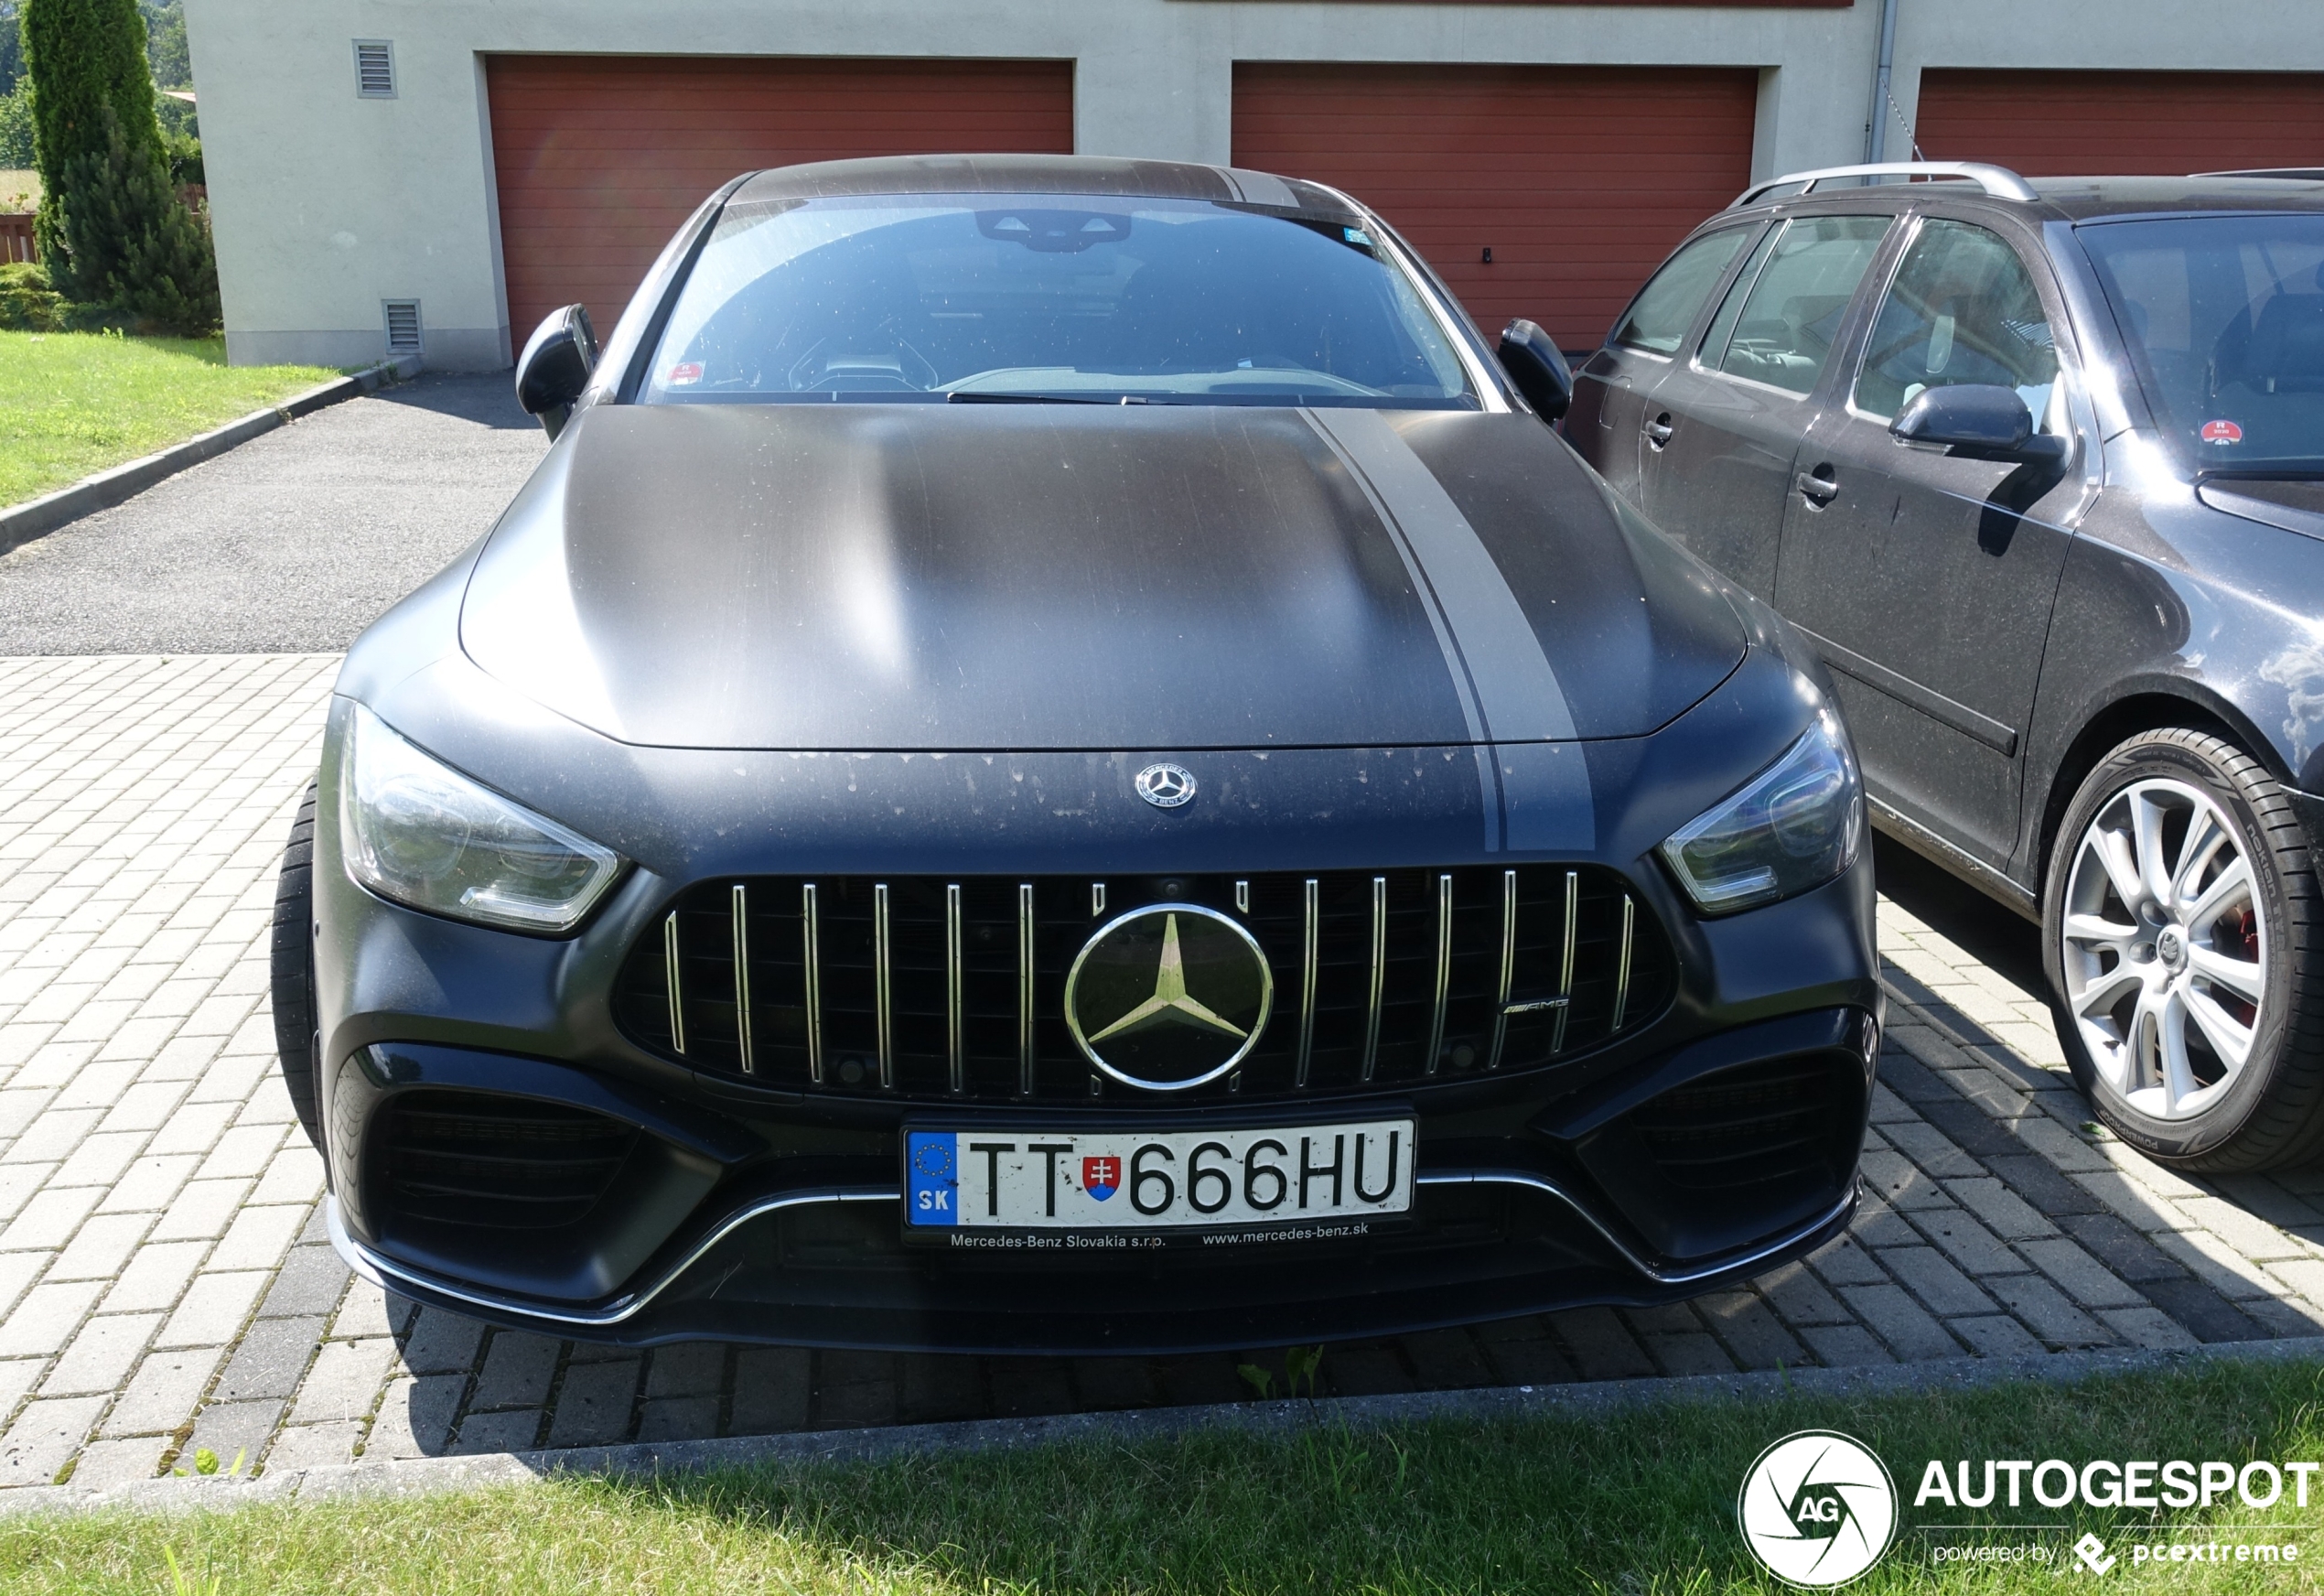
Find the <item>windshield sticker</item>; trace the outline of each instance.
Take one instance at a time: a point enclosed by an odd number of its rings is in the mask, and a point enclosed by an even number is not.
[[[1372,241],[1364,230],[1353,227],[1342,227],[1344,241],[1349,243],[1367,248],[1372,247]]]
[[[671,386],[691,385],[699,382],[703,374],[703,364],[695,361],[684,361],[672,365],[667,377],[667,384]]]
[[[2204,423],[2199,435],[2203,442],[2216,444],[2237,444],[2243,440],[2243,430],[2235,421],[2224,419],[2215,419]]]

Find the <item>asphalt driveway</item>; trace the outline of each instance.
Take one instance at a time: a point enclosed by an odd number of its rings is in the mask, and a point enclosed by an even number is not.
[[[515,406],[509,377],[431,375],[326,409],[164,481],[135,498],[0,555],[0,655],[339,651],[395,599],[419,584],[488,528],[543,454],[547,442],[540,426]]]

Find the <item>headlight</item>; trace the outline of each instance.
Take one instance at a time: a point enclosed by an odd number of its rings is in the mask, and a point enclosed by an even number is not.
[[[381,896],[434,913],[517,931],[557,933],[576,925],[621,869],[620,856],[520,806],[443,765],[404,740],[364,706],[356,705],[350,717],[340,772],[342,854],[353,879]]]
[[[1660,852],[1703,913],[1716,916],[1777,900],[1828,882],[1851,866],[1862,830],[1862,797],[1852,751],[1835,717],[1828,707],[1772,767],[1662,843]]]

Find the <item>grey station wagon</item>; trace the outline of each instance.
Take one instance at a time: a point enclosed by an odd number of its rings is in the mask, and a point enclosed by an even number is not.
[[[2252,1170],[2306,1159],[2324,1143],[2324,1004],[2315,857],[2324,843],[2324,185],[2317,172],[2028,180],[1987,165],[1910,165],[1803,173],[1757,187],[1695,232],[1641,291],[1578,375],[1566,436],[1652,521],[1807,631],[1830,670],[1860,751],[1875,824],[2039,922],[2067,1058],[2105,1122],[2159,1160],[2197,1170]]]

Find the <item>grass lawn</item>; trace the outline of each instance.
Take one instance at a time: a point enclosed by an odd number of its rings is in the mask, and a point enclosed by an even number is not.
[[[331,369],[299,366],[229,368],[222,340],[127,338],[93,333],[35,333],[0,331],[0,508],[15,504],[212,428],[340,373]]]
[[[2210,1511],[1910,1508],[1929,1459],[2314,1460],[2324,1456],[2324,1369],[2256,1364],[1978,1393],[1653,1408],[1595,1421],[1433,1422],[1396,1429],[1264,1436],[1228,1433],[876,1464],[794,1466],[640,1482],[577,1481],[462,1494],[265,1506],[193,1515],[110,1514],[0,1520],[0,1590],[31,1592],[637,1592],[973,1593],[1533,1591],[1683,1596],[1781,1590],[1750,1561],[1733,1523],[1743,1472],[1770,1441],[1798,1428],[1838,1428],[1871,1444],[1895,1474],[1904,1504],[1895,1548],[1850,1591],[2044,1591],[2084,1585],[2180,1591],[2314,1590],[2324,1579],[2324,1478],[2307,1509],[2243,1507],[2231,1494]],[[2049,1547],[2050,1565],[1933,1567],[1924,1524],[1964,1522],[2053,1525],[2049,1534],[1998,1529],[1972,1540]],[[2208,1540],[2299,1540],[2295,1565],[2133,1564],[2132,1542]],[[2093,1529],[2120,1558],[2103,1582],[2072,1565],[2067,1546]]]

